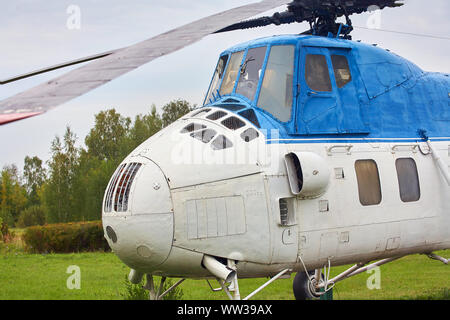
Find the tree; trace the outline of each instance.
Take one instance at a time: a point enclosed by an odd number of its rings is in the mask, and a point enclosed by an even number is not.
[[[166,127],[172,123],[193,110],[196,106],[196,105],[190,106],[192,105],[188,102],[184,100],[180,99],[176,100],[174,100],[170,102],[163,107],[162,120],[163,127]]]
[[[155,105],[152,105],[151,112],[148,114],[143,116],[141,115],[136,116],[133,126],[130,131],[130,138],[132,142],[133,146],[129,151],[130,152],[145,141],[163,128],[161,116],[157,113]]]
[[[28,226],[44,225],[46,221],[44,209],[41,206],[37,205],[33,205],[21,211],[17,222],[17,226],[21,228],[30,227]]]
[[[27,201],[25,188],[21,185],[18,168],[14,165],[4,167],[1,173],[0,190],[1,203],[0,211],[0,215],[5,223],[6,222],[9,226],[14,226],[18,218],[21,211],[25,208]]]
[[[28,201],[30,205],[40,205],[40,200],[38,195],[38,191],[46,180],[46,172],[42,165],[43,164],[42,160],[37,157],[29,158],[31,157],[26,156],[25,161],[23,179],[24,177],[24,186],[26,189],[28,196]]]
[[[103,111],[96,115],[95,120],[95,126],[86,137],[85,142],[89,154],[103,160],[111,159],[121,161],[123,157],[123,151],[121,151],[121,146],[126,138],[130,126],[131,120],[122,116],[113,109],[109,110]]]
[[[57,135],[53,141],[51,149],[52,157],[49,163],[49,180],[43,192],[44,203],[47,210],[47,221],[51,223],[72,221],[74,211],[72,203],[75,197],[73,185],[76,176],[79,157],[79,151],[75,146],[77,138],[68,126],[62,142]]]
[[[84,221],[99,220],[101,217],[103,196],[109,181],[117,166],[116,160],[102,160],[90,155],[83,149],[80,156],[78,169],[74,183],[73,191],[76,196],[73,200],[73,204],[78,221]]]

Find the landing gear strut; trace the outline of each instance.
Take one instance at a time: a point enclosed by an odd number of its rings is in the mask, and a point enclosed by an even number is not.
[[[149,300],[162,300],[165,295],[166,295],[173,290],[185,280],[186,279],[181,279],[169,288],[166,291],[162,292],[166,278],[167,277],[162,277],[161,280],[159,287],[156,287],[154,283],[153,276],[149,274],[146,274],[146,281],[147,281],[144,287],[144,289],[148,290],[149,292]]]

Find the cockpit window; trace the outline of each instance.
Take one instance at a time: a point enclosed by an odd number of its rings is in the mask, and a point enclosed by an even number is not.
[[[235,84],[241,64],[244,52],[240,50],[240,52],[233,53],[228,64],[229,64],[224,77],[220,91],[220,95],[224,95],[231,94],[234,88]]]
[[[236,93],[244,96],[253,101],[259,82],[260,78],[262,74],[262,67],[265,59],[267,47],[259,47],[255,48],[249,49],[245,59],[240,69],[240,74],[239,81],[237,86]]]
[[[285,122],[290,121],[293,98],[293,81],[294,65],[295,47],[291,45],[281,45],[279,46],[273,46],[271,49],[257,105],[268,112],[281,121]]]
[[[205,103],[207,104],[212,100],[214,95],[217,95],[217,91],[223,78],[223,77],[228,60],[229,55],[225,55],[220,57],[218,64],[214,73],[210,88],[206,97],[206,99]]]
[[[342,55],[332,55],[331,58],[333,66],[336,82],[338,88],[342,88],[352,80],[352,78],[350,70],[348,61],[346,57]]]
[[[332,88],[328,66],[325,55],[309,54],[306,57],[305,72],[305,76],[308,87],[312,90],[320,92],[331,92]]]

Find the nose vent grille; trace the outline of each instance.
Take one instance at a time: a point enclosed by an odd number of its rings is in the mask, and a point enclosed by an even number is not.
[[[217,131],[209,128],[205,125],[197,123],[190,123],[180,130],[180,134],[189,134],[189,136],[206,144],[210,144],[211,148],[216,151],[232,148],[234,144],[224,135],[217,135]],[[193,114],[192,117],[199,117],[201,116],[209,120],[217,121],[227,128],[234,131],[241,129],[247,126],[245,122],[235,116],[229,116],[229,113],[221,110],[211,111],[211,108],[205,108]],[[260,124],[256,115],[252,109],[239,112],[239,115],[245,118],[258,128],[260,128]],[[249,142],[259,137],[258,131],[253,128],[249,128],[240,134],[240,136],[245,142]],[[245,106],[239,105],[214,105],[214,107],[220,107],[235,111],[245,108]]]
[[[230,98],[226,100],[225,99],[224,103],[237,103],[240,101]]]
[[[192,123],[190,124],[181,130],[181,133],[188,133],[193,132],[199,130],[206,129],[206,126],[204,125],[199,124],[195,123]]]
[[[218,150],[227,149],[233,147],[233,144],[229,139],[222,135],[219,135],[211,144],[211,146],[213,150]]]
[[[205,129],[207,130],[199,131],[195,132],[191,134],[192,137],[203,142],[204,143],[208,143],[213,139],[217,132],[211,129]]]
[[[117,189],[115,197],[114,206],[114,210],[118,212],[123,212],[128,210],[128,200],[131,186],[135,176],[137,172],[142,165],[138,163],[130,163],[125,170],[120,179]]]
[[[131,186],[137,173],[143,164],[137,163],[129,163],[128,165],[126,164],[121,165],[115,175],[108,189],[107,196],[105,202],[104,208],[105,212],[111,212],[113,208],[117,212],[126,212],[128,209],[128,203]]]
[[[241,137],[245,142],[249,142],[259,137],[259,133],[254,129],[252,128],[250,128],[241,133]]]
[[[215,105],[213,106],[218,107],[231,111],[238,111],[246,108],[246,106],[237,104],[217,104],[219,105]]]
[[[201,109],[201,110],[192,115],[192,117],[198,117],[202,115],[206,114],[212,109]]]
[[[252,109],[248,109],[248,110],[243,111],[238,114],[240,115],[248,120],[258,128],[260,128],[260,124],[257,117],[255,113]]]
[[[125,169],[126,164],[122,164],[116,172],[109,186],[106,197],[105,202],[104,208],[105,212],[111,212],[112,210],[112,200],[114,191],[116,187],[119,176],[122,174],[124,167]]]
[[[218,111],[208,116],[207,115],[207,119],[213,120],[217,120],[222,118],[227,115],[227,113],[222,111]]]
[[[228,129],[235,130],[239,129],[245,126],[245,123],[236,117],[230,117],[221,122],[224,126],[228,128]]]

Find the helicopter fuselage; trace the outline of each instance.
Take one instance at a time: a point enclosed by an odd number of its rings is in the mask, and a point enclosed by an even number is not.
[[[103,217],[105,236],[113,250],[124,263],[138,272],[171,277],[209,278],[212,274],[201,264],[205,255],[215,257],[218,261],[235,260],[239,278],[272,276],[287,268],[297,271],[316,269],[328,264],[333,266],[450,248],[450,205],[448,198],[450,188],[429,146],[450,166],[450,75],[425,72],[412,63],[388,51],[372,45],[332,38],[289,35],[260,39],[236,46],[222,53],[203,106],[191,112],[147,140],[125,159],[111,179],[104,196]]]

